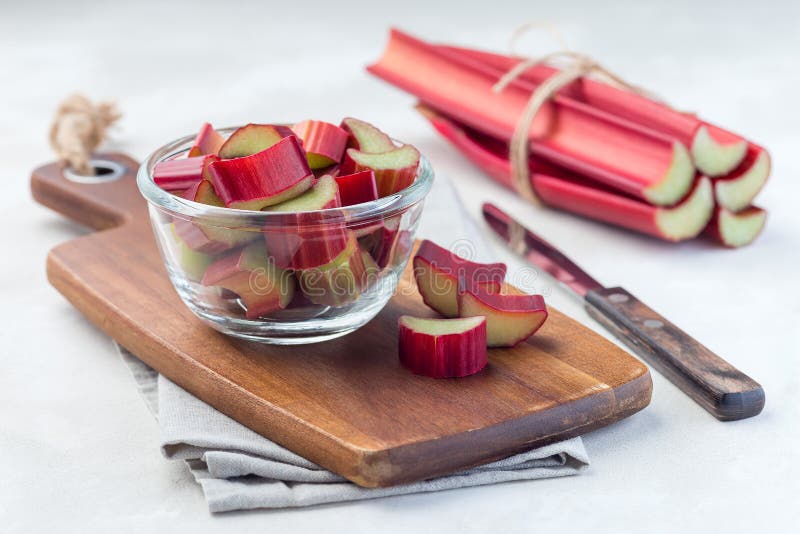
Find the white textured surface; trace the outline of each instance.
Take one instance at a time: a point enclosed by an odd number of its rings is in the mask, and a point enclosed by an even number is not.
[[[0,530],[7,532],[167,531],[200,533],[222,528],[238,532],[503,531],[723,531],[770,530],[798,522],[800,386],[800,287],[797,276],[800,218],[795,198],[800,195],[798,72],[800,9],[796,3],[666,2],[659,6],[632,1],[626,3],[500,2],[439,4],[407,1],[390,3],[304,2],[304,12],[287,2],[216,6],[194,2],[179,6],[17,2],[0,4],[0,97],[0,152],[2,168],[0,293],[3,297],[0,363]],[[767,391],[767,407],[757,419],[720,424],[657,374],[652,405],[636,417],[585,437],[593,467],[584,476],[405,497],[297,511],[252,512],[213,517],[207,513],[200,491],[182,465],[160,458],[156,427],[109,340],[79,315],[45,282],[43,260],[49,248],[83,232],[30,200],[26,181],[32,167],[51,158],[44,136],[56,101],[74,89],[86,89],[92,97],[117,97],[125,114],[115,147],[141,158],[158,143],[193,130],[204,119],[220,124],[316,117],[334,120],[347,113],[376,121],[397,137],[417,144],[439,169],[459,181],[467,209],[476,214],[483,199],[501,202],[605,282],[621,284],[760,381]],[[367,76],[361,67],[377,56],[391,22],[429,38],[503,49],[510,28],[529,19],[551,19],[577,49],[590,50],[631,79],[658,90],[681,108],[701,110],[706,117],[747,134],[770,149],[775,162],[773,177],[758,202],[771,211],[765,234],[751,247],[731,252],[696,243],[674,246],[528,206],[494,185],[457,157],[409,108],[412,99]],[[594,327],[577,303],[545,280],[534,281],[554,305]],[[498,247],[498,257],[518,266]]]

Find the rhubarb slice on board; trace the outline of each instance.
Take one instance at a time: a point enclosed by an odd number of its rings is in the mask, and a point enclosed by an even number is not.
[[[304,151],[294,135],[284,138],[269,148],[248,156],[217,161],[208,166],[209,172],[214,188],[227,207],[231,208],[251,210],[260,210],[267,206],[278,204],[299,195],[311,187],[315,178],[307,163]]]
[[[542,105],[530,129],[531,150],[532,154],[633,196],[658,205],[671,205],[683,198],[692,186],[695,170],[687,147],[669,136],[653,130],[646,129],[577,101],[563,102],[555,98]],[[457,63],[434,47],[393,29],[386,49],[379,61],[367,69],[372,73],[420,98],[423,102],[443,112],[462,123],[494,137],[509,141],[532,92],[513,83],[501,92],[492,91],[497,77]]]
[[[400,362],[413,373],[435,378],[463,377],[477,373],[487,365],[486,322],[485,317],[474,317],[454,319],[440,319],[418,318],[405,315],[398,318],[399,340],[399,354]]]
[[[695,237],[701,232],[712,216],[714,202],[710,179],[703,177],[698,179],[694,187],[681,202],[671,207],[654,206],[590,182],[575,175],[550,167],[545,169],[549,174],[538,172],[537,165],[532,164],[531,185],[544,204],[590,218],[671,241],[679,241]],[[477,135],[431,108],[422,106],[421,110],[438,132],[471,161],[499,183],[514,190],[511,166],[507,157],[505,145],[501,142]]]
[[[327,122],[311,120],[306,120],[294,125],[292,129],[302,141],[310,168],[314,170],[322,169],[340,162],[350,135],[341,128]]]
[[[198,133],[188,154],[188,157],[195,157],[203,155],[218,155],[220,149],[226,139],[214,129],[210,123],[204,123]]]
[[[762,231],[766,223],[767,211],[761,208],[752,206],[737,212],[733,212],[718,205],[707,231],[715,239],[727,247],[736,248],[750,244]]]
[[[389,136],[371,124],[361,120],[353,118],[345,118],[342,122],[340,127],[349,134],[349,138],[347,148],[354,148],[362,152],[371,153],[379,153],[391,151],[396,148],[393,142]]]
[[[721,176],[735,169],[745,156],[747,142],[740,136],[704,122],[694,115],[678,111],[644,96],[588,78],[583,78],[561,89],[555,99],[564,102],[571,100],[585,103],[596,109],[647,128],[661,132],[677,139],[685,146],[690,147],[693,160],[700,171],[709,176]],[[479,69],[498,78],[520,63],[523,59],[494,53],[465,48],[439,45],[435,47],[453,60],[470,67]],[[521,74],[515,83],[531,91],[559,70],[546,65],[536,65]]]
[[[412,184],[417,174],[420,158],[419,150],[410,145],[404,145],[388,152],[380,153],[367,153],[352,148],[348,149],[343,167],[343,173],[353,174],[369,170],[373,171],[377,187],[379,198],[398,192]]]
[[[208,286],[217,286],[236,293],[239,297],[246,310],[246,318],[251,319],[285,308],[292,299],[296,287],[292,273],[278,268],[268,261],[264,243],[256,242],[242,249],[233,251],[220,258],[210,265],[203,276],[202,284]]]
[[[264,150],[276,144],[283,139],[290,136],[295,135],[291,128],[282,125],[254,124],[251,123],[235,130],[220,148],[219,153],[220,158],[227,159],[249,156]]]
[[[463,288],[474,289],[482,287],[489,291],[500,292],[506,273],[507,266],[501,263],[485,264],[470,261],[428,240],[424,240],[419,247],[413,259],[414,273],[418,288],[425,304],[446,317],[459,317],[458,301],[459,283]]]
[[[459,294],[459,315],[463,317],[484,316],[486,320],[487,338],[488,347],[512,347],[533,335],[544,323],[547,317],[547,310],[543,297],[539,295],[519,295],[494,293],[480,289],[463,289]]]
[[[730,211],[739,211],[749,206],[754,198],[763,187],[769,177],[771,164],[769,154],[763,148],[750,144],[746,157],[736,170],[725,176],[713,180],[715,199],[719,205]]]

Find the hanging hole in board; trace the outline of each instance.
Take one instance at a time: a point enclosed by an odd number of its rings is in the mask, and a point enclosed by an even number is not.
[[[70,167],[66,167],[63,172],[64,176],[68,179],[75,182],[91,184],[104,183],[115,180],[123,176],[126,171],[126,167],[119,163],[113,161],[101,159],[91,159],[90,163],[95,171],[95,175],[87,175],[81,174],[75,171]]]

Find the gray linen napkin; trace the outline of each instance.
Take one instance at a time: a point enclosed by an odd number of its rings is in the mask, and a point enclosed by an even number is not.
[[[149,367],[123,348],[117,348],[131,371],[141,394],[160,426],[162,451],[167,458],[184,460],[204,492],[210,511],[219,512],[247,509],[297,507],[482,485],[510,481],[557,477],[577,474],[588,465],[588,458],[580,437],[536,449],[451,475],[406,485],[375,489],[362,488],[266,439],[207,405]],[[488,250],[473,222],[462,208],[450,183],[440,175],[429,196],[420,230],[422,237],[450,236],[450,242],[440,238],[436,240],[454,247],[461,253],[478,260],[488,260]]]

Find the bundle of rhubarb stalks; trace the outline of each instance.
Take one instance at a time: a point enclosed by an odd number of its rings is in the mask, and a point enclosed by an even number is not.
[[[546,205],[670,241],[682,241],[704,234],[731,248],[752,243],[764,226],[767,211],[752,204],[770,173],[770,158],[765,149],[736,134],[631,91],[584,76],[556,92],[540,108],[531,125],[529,152],[530,186],[537,199]],[[537,88],[560,69],[542,63],[525,70],[500,91],[492,90],[497,81],[525,59],[472,49],[427,43],[394,29],[383,56],[367,70],[420,99],[419,110],[450,143],[496,181],[517,191],[509,155],[509,144],[524,108]]]

